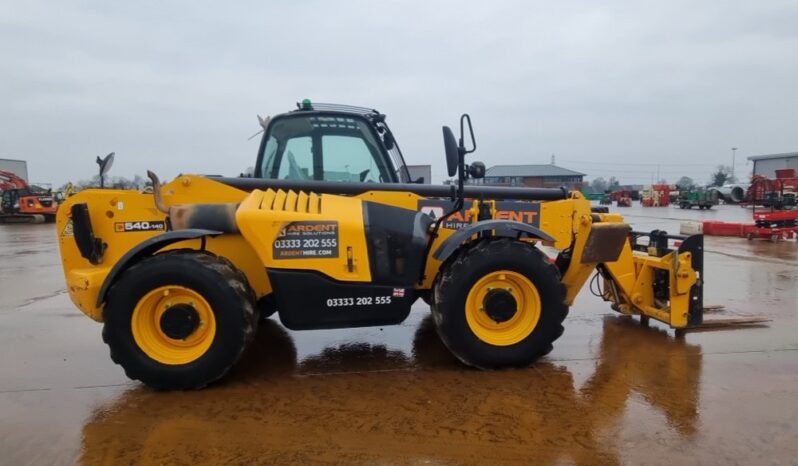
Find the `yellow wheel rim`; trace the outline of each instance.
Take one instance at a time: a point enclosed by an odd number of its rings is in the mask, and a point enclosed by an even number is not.
[[[174,285],[154,289],[141,298],[134,309],[131,321],[131,327],[134,339],[139,348],[151,358],[163,364],[178,365],[190,363],[200,358],[210,347],[214,339],[216,331],[216,323],[214,314],[210,305],[200,294],[188,288]],[[187,305],[192,307],[200,321],[186,338],[178,339],[169,336],[162,330],[161,319],[168,308],[177,305]]]
[[[467,297],[465,310],[467,323],[475,335],[481,340],[489,344],[497,346],[506,346],[518,343],[530,335],[537,325],[541,312],[541,303],[540,296],[536,287],[528,278],[516,272],[504,270],[500,270],[488,274],[479,279],[472,287]],[[498,322],[490,317],[484,308],[485,298],[490,291],[496,289],[503,289],[512,295],[516,302],[516,311],[512,317],[502,322]]]

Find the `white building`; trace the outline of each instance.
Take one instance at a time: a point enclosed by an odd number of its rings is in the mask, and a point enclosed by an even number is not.
[[[798,172],[798,152],[751,156],[747,158],[754,162],[753,175],[761,175],[771,179],[776,177],[774,170],[792,168]]]

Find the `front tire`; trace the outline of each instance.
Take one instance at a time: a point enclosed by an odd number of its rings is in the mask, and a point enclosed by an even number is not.
[[[254,335],[257,317],[253,303],[254,296],[243,275],[227,260],[205,252],[191,251],[176,251],[159,254],[143,260],[126,271],[110,290],[104,313],[103,339],[109,347],[113,361],[121,365],[129,378],[138,380],[155,389],[192,389],[201,388],[225,375],[239,358]]]
[[[480,241],[459,253],[455,259],[443,266],[435,286],[435,305],[432,309],[438,332],[443,342],[456,357],[468,365],[483,369],[527,366],[552,350],[552,343],[563,334],[562,323],[569,310],[565,302],[565,287],[561,284],[559,272],[543,253],[531,244],[516,240],[503,238]]]

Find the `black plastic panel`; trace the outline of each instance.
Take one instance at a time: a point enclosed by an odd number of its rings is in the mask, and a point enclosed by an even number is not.
[[[504,220],[484,220],[460,229],[455,233],[447,238],[437,249],[432,256],[437,260],[444,261],[447,259],[463,244],[473,236],[479,233],[492,230],[496,236],[513,237],[527,236],[540,239],[546,241],[553,241],[556,239],[535,226],[519,222]]]
[[[690,294],[690,303],[688,313],[688,327],[695,327],[700,326],[703,322],[703,280],[704,276],[703,267],[703,256],[704,250],[703,239],[703,235],[693,235],[686,238],[679,247],[678,253],[687,252],[691,252],[691,265],[698,275],[698,281],[691,287]]]
[[[74,239],[82,257],[88,260],[91,264],[95,265],[99,264],[106,248],[106,244],[101,239],[94,236],[88,207],[86,203],[77,203],[72,206],[71,211],[71,219],[73,226]]]
[[[368,283],[358,283],[338,282],[314,271],[282,270],[268,270],[268,275],[274,290],[280,321],[287,327],[294,330],[339,328],[390,325],[398,324],[405,320],[415,299],[414,290],[410,288],[372,285]]]
[[[105,301],[108,291],[117,278],[122,272],[142,259],[150,256],[169,245],[181,241],[206,237],[214,237],[223,233],[219,231],[196,229],[182,230],[172,231],[148,238],[127,251],[114,265],[106,277],[99,291],[96,303],[98,307]]]
[[[430,217],[421,212],[373,202],[365,201],[364,206],[364,220],[372,281],[384,284],[402,286],[411,286],[419,279],[428,236],[428,228],[432,221]]]

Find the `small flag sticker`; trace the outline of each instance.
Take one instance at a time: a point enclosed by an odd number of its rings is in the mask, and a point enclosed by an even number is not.
[[[403,298],[405,295],[405,289],[401,288],[394,288],[393,291],[393,297]]]

